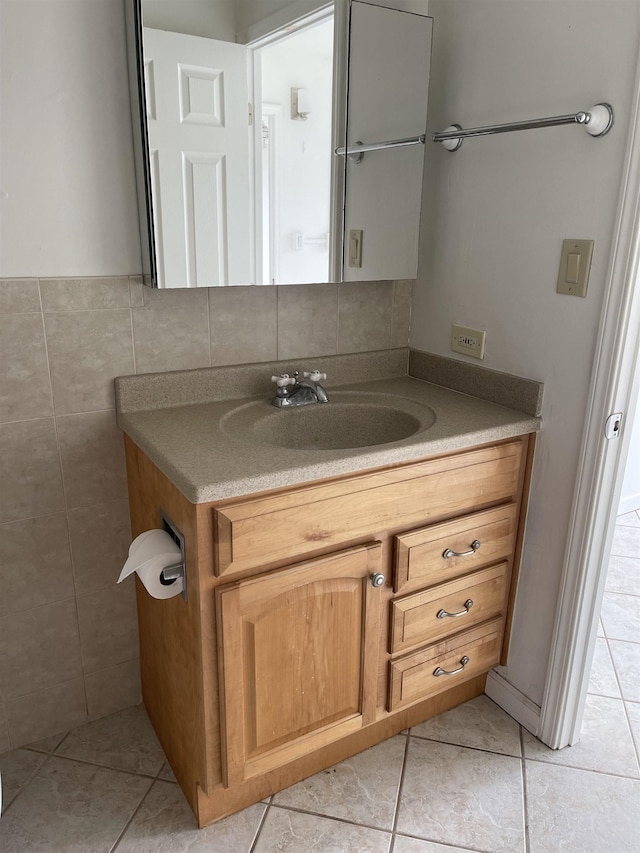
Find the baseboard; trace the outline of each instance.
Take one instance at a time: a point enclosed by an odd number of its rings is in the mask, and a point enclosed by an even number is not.
[[[504,678],[501,674],[494,670],[488,673],[485,690],[486,695],[525,728],[535,736],[538,733],[541,713],[541,708],[533,702]]]

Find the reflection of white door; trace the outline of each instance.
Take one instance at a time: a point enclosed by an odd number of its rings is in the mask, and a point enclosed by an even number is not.
[[[152,187],[159,286],[186,287],[251,283],[251,236],[247,70],[246,49],[240,45],[187,35],[144,28],[145,69]]]

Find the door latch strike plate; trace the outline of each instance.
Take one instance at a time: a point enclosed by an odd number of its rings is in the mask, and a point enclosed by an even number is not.
[[[605,437],[608,439],[619,438],[623,415],[622,411],[611,415],[607,419],[605,425]]]

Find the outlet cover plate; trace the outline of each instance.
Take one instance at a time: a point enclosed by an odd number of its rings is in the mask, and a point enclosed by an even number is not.
[[[451,347],[452,351],[464,354],[480,359],[484,358],[486,331],[461,326],[452,324]]]

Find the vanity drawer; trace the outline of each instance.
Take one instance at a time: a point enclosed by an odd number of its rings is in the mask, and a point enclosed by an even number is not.
[[[392,601],[391,606],[392,610],[390,642],[390,654],[401,652],[420,644],[431,642],[500,614],[505,606],[508,589],[508,562],[503,562],[495,566],[432,588]]]
[[[510,556],[514,548],[518,516],[518,505],[512,502],[504,506],[468,515],[464,517],[395,536],[395,559],[394,590],[406,592],[439,583]]]
[[[484,673],[499,663],[501,651],[504,625],[502,619],[495,619],[487,623],[389,663],[389,695],[388,710],[393,711],[455,686],[468,679]]]
[[[292,561],[319,551],[354,543],[378,535],[381,531],[398,529],[399,523],[405,528],[445,519],[516,498],[519,492],[524,441],[517,440],[401,466],[287,490],[274,494],[221,502],[213,508],[215,539],[216,575],[225,575],[267,565]]]

